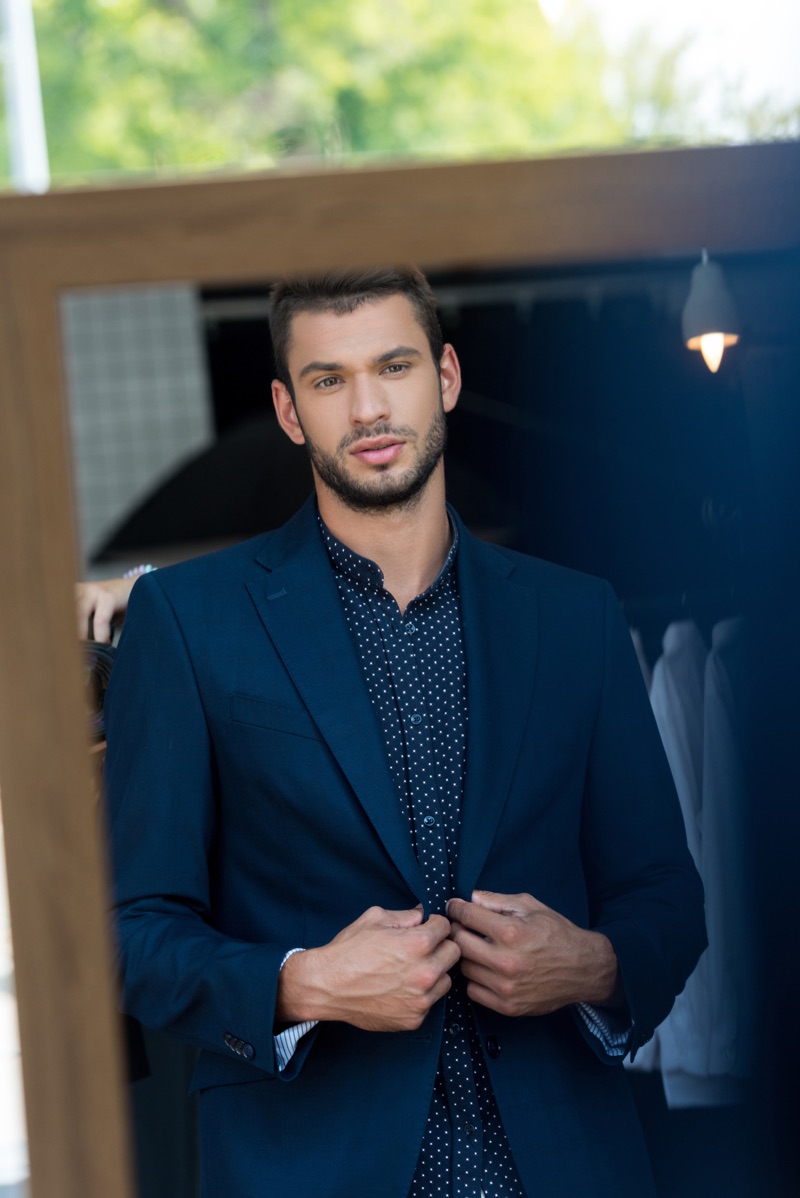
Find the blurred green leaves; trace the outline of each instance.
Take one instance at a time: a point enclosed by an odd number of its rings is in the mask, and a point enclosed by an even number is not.
[[[516,155],[617,146],[642,139],[643,122],[656,140],[672,139],[691,108],[675,84],[680,47],[663,51],[642,43],[634,69],[625,74],[611,60],[590,11],[574,0],[567,19],[553,29],[534,0],[240,0],[36,0],[34,4],[49,152],[54,182],[70,183],[118,172],[145,174],[221,168],[255,169],[302,157],[338,162],[352,155],[439,158]],[[621,91],[608,85],[612,67],[625,82]]]

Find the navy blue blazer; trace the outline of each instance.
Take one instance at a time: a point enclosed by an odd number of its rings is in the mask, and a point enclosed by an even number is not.
[[[124,1007],[146,1025],[166,1029],[202,1048],[193,1086],[200,1092],[203,1192],[210,1197],[406,1198],[422,1138],[442,1036],[443,1003],[436,1006],[416,1033],[368,1033],[339,1022],[320,1025],[305,1037],[283,1075],[277,1070],[273,1042],[277,974],[287,949],[325,943],[372,904],[399,910],[425,901],[425,889],[392,782],[381,737],[310,501],[284,528],[226,550],[141,578],[134,590],[106,704],[107,780]],[[528,892],[575,922],[605,932],[617,952],[633,1023],[633,1052],[667,1013],[704,945],[701,886],[687,850],[678,804],[624,620],[607,584],[477,540],[461,527],[457,569],[466,650],[469,722],[457,893],[467,899],[474,887],[509,893]],[[509,1018],[475,1007],[493,1086],[519,1170],[531,1198],[641,1198],[650,1192],[649,1169],[624,1072],[587,1043],[568,1010],[537,1018]]]

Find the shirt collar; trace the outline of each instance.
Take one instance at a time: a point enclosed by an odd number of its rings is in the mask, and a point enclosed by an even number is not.
[[[334,571],[358,587],[380,592],[384,587],[384,576],[379,566],[373,561],[356,553],[335,537],[327,527],[321,516],[317,513],[319,528]],[[450,548],[444,563],[437,576],[424,593],[416,598],[422,598],[431,595],[440,589],[451,576],[455,577],[454,565],[459,541],[458,527],[447,504],[448,519],[452,538]]]

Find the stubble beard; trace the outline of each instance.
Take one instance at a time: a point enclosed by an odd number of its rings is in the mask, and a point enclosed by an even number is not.
[[[418,504],[444,452],[447,438],[447,425],[441,401],[431,423],[416,461],[398,476],[390,474],[391,464],[374,467],[373,477],[368,480],[355,479],[347,472],[346,465],[349,448],[366,436],[377,437],[395,436],[413,444],[417,439],[415,431],[409,427],[393,426],[386,422],[378,422],[368,430],[355,430],[341,441],[334,454],[326,453],[304,433],[307,452],[318,477],[349,509],[363,513],[377,513],[389,510],[410,509]]]

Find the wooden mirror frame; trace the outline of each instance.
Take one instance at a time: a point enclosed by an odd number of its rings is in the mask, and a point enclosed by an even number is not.
[[[256,282],[290,270],[408,260],[429,269],[646,260],[663,256],[779,250],[800,245],[800,144],[784,144],[458,165],[415,166],[269,175],[0,198],[0,487],[0,680],[0,767],[30,1152],[33,1198],[128,1198],[132,1191],[125,1106],[105,911],[106,873],[93,809],[72,598],[76,561],[58,299],[66,288],[195,280],[208,284]]]

